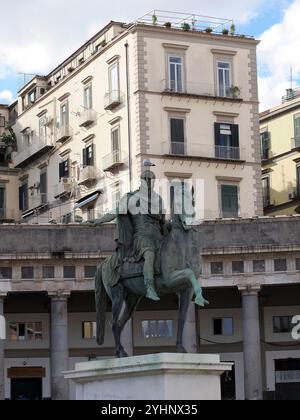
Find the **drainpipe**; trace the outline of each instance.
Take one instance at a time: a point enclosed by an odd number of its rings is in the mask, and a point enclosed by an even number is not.
[[[129,45],[127,40],[125,44],[126,68],[126,73],[127,95],[127,113],[128,135],[128,140],[129,162],[129,179],[130,191],[134,190],[133,189],[132,182],[132,154],[131,133],[131,128],[130,107],[130,89],[129,68],[129,56],[128,51]]]

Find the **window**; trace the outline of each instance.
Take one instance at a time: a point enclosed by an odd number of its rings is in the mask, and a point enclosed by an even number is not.
[[[39,136],[40,140],[45,141],[47,136],[47,117],[44,116],[39,119]]]
[[[214,275],[219,275],[223,274],[223,262],[211,262],[211,274]]]
[[[24,211],[28,209],[28,185],[29,184],[25,183],[19,188],[19,209],[22,211]]]
[[[64,278],[67,279],[75,279],[76,275],[76,267],[74,266],[64,266],[63,273],[64,271]]]
[[[0,278],[3,279],[12,279],[12,268],[10,267],[0,267]]]
[[[5,121],[5,117],[0,115],[0,128],[5,128],[5,124],[6,126]]]
[[[183,68],[182,57],[173,55],[172,55],[168,57],[169,65],[169,89],[174,92],[181,93],[183,92]]]
[[[6,192],[5,187],[1,187],[0,185],[0,220],[4,220],[5,218],[5,202]]]
[[[117,208],[121,199],[121,194],[120,185],[121,184],[117,183],[113,186],[112,193],[112,208],[115,209]]]
[[[113,157],[113,164],[115,163],[119,163],[121,158],[120,153],[120,126],[113,128],[111,132],[112,149]]]
[[[292,322],[293,316],[277,316],[273,317],[273,331],[275,334],[278,333],[290,333],[292,330],[293,326]]]
[[[215,123],[215,157],[222,159],[233,159],[240,160],[239,135],[239,127],[238,125],[222,123]]]
[[[95,339],[96,337],[96,322],[92,321],[86,321],[82,322],[82,338],[88,340]]]
[[[231,78],[232,80],[231,71],[231,63],[229,62],[218,61],[218,96],[223,97],[231,97],[232,93],[231,89],[232,83]]]
[[[298,199],[300,196],[300,166],[299,164],[296,168],[296,179],[297,185],[296,189],[297,197]]]
[[[262,180],[263,199],[263,203],[264,207],[265,208],[269,206],[270,206],[271,202],[270,197],[270,178],[268,177],[264,177]]]
[[[92,87],[91,85],[84,87],[84,107],[87,111],[88,110],[92,109]]]
[[[253,272],[256,273],[261,273],[266,271],[265,262],[265,260],[254,260],[253,263]]]
[[[296,270],[299,271],[300,271],[300,258],[297,258],[296,261]]]
[[[224,336],[233,336],[234,334],[234,327],[233,318],[217,318],[219,319],[214,319],[213,322],[214,335],[217,336],[223,335]]]
[[[43,269],[43,278],[46,279],[53,279],[55,276],[54,266],[44,266]]]
[[[36,89],[34,90],[30,92],[29,91],[28,98],[29,104],[31,104],[35,103],[36,99]]]
[[[43,339],[43,335],[42,322],[33,322],[19,323],[15,323],[11,322],[10,324],[9,322],[9,335],[10,341],[39,341]]]
[[[260,134],[261,142],[261,146],[262,160],[268,160],[270,156],[270,133],[267,131],[265,131]]]
[[[69,176],[69,159],[67,159],[65,160],[59,164],[59,179],[61,180],[63,178],[68,178]]]
[[[239,215],[239,191],[238,186],[234,185],[221,185],[221,195],[222,217],[225,218],[237,218]]]
[[[185,199],[185,181],[180,181],[176,182],[172,181],[170,187],[170,210],[171,210],[170,214],[173,216],[176,214],[182,214],[183,211],[189,209],[184,209]]]
[[[110,66],[109,69],[109,86],[110,102],[119,102],[120,98],[119,85],[119,64],[120,63],[116,62]]]
[[[85,278],[94,278],[96,273],[96,266],[85,266]]]
[[[286,259],[277,259],[275,260],[274,261],[274,268],[276,272],[287,271],[287,263]]]
[[[170,123],[171,145],[171,153],[175,155],[185,155],[186,153],[185,140],[185,122],[183,118],[170,118]]]
[[[244,272],[244,261],[233,261],[232,264],[232,273],[235,274],[243,274]]]
[[[89,166],[93,166],[94,164],[94,145],[92,144],[83,149],[83,167]]]
[[[61,105],[60,123],[62,127],[68,127],[69,125],[69,106],[68,102],[65,103]]]
[[[143,320],[142,323],[142,337],[146,339],[157,338],[164,338],[173,337],[173,320]]]
[[[294,131],[295,143],[295,147],[300,147],[300,114],[296,114],[294,117]]]
[[[40,173],[40,188],[41,204],[46,204],[47,202],[47,169],[43,169]]]
[[[28,266],[26,267],[22,267],[21,269],[21,273],[22,279],[33,279],[34,277],[34,268],[32,266]]]

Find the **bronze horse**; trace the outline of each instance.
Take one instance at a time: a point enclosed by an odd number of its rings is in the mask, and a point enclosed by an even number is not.
[[[200,277],[202,264],[199,249],[195,244],[193,237],[193,227],[187,225],[185,215],[175,215],[171,223],[172,229],[169,235],[164,239],[161,249],[161,274],[155,277],[156,289],[159,296],[174,294],[179,295],[179,316],[176,345],[178,353],[186,353],[182,340],[184,327],[186,320],[188,309],[194,295],[196,304],[203,307],[204,305],[210,303],[203,298],[202,289],[199,283],[198,278]],[[103,262],[98,267],[96,275],[96,288],[95,293],[96,301],[97,323],[97,344],[102,345],[104,341],[106,310],[106,295],[108,295],[112,302],[112,330],[115,342],[115,355],[120,358],[128,356],[121,343],[121,334],[127,322],[132,316],[142,298],[146,296],[146,289],[144,284],[142,270],[139,275],[130,276],[131,271],[123,275],[117,285],[112,287],[108,284],[103,267]]]

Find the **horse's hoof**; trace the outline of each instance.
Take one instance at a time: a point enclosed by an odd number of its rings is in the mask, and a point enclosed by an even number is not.
[[[196,304],[199,306],[203,307],[207,304],[208,306],[209,302],[203,298],[202,294],[200,294],[196,296],[195,303]]]
[[[123,350],[116,352],[117,359],[118,358],[125,358],[129,357],[125,350]]]

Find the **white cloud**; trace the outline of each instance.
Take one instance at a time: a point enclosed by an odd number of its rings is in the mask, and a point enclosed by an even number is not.
[[[258,48],[259,71],[262,75],[259,79],[259,86],[261,105],[261,111],[280,103],[282,97],[285,93],[285,89],[290,88],[290,68],[292,65],[293,71],[293,77],[295,81],[300,80],[300,61],[299,50],[300,28],[300,0],[295,0],[285,11],[283,18],[281,22],[273,26],[261,35],[261,43]]]
[[[0,91],[0,103],[3,102],[7,103],[11,103],[13,99],[13,93],[11,91],[7,90],[2,90],[4,91]]]
[[[75,50],[94,33],[111,20],[119,20],[129,22],[137,19],[150,9],[161,9],[166,10],[170,9],[170,0],[152,0],[150,6],[139,0],[117,0],[108,3],[100,0],[64,0],[15,0],[11,2],[5,2],[1,7],[1,14],[2,18],[0,28],[0,67],[6,67],[6,71],[16,71],[28,73],[47,73],[55,66]],[[178,0],[173,0],[171,8],[176,11],[191,12],[233,19],[238,23],[244,23],[257,14],[258,9],[271,0],[214,0],[185,0],[184,5]]]

